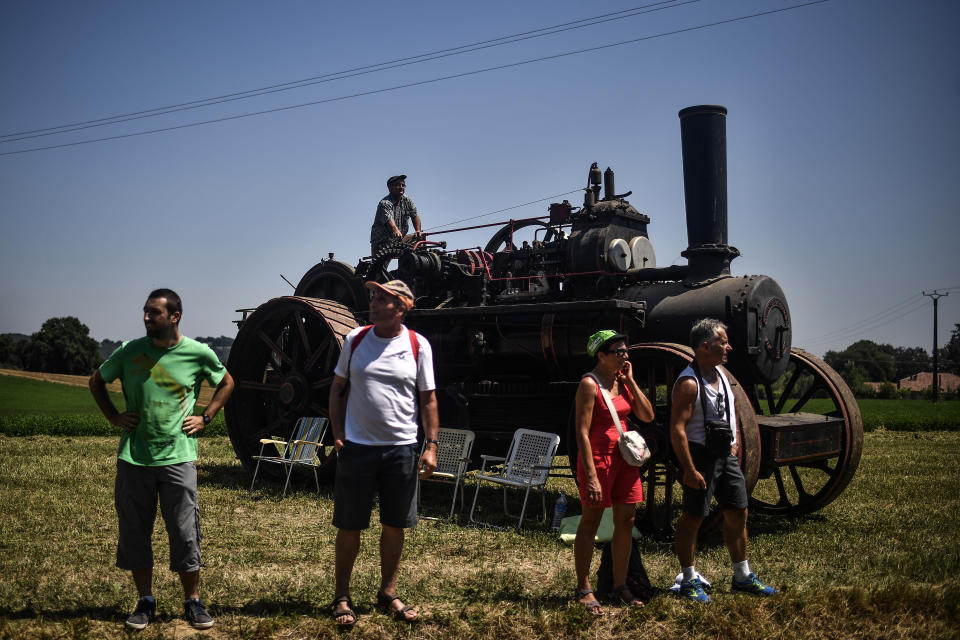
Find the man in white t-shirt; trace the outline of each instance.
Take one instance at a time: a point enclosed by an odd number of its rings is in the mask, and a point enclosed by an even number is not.
[[[413,294],[404,282],[395,280],[382,284],[370,281],[365,284],[372,292],[369,317],[371,325],[353,330],[346,338],[335,371],[329,401],[337,459],[333,524],[338,530],[335,545],[335,598],[332,612],[338,626],[350,627],[357,621],[350,596],[350,578],[359,549],[362,530],[368,528],[375,494],[379,494],[381,576],[381,582],[376,604],[399,620],[413,623],[419,615],[395,594],[405,530],[417,523],[416,495],[418,469],[421,477],[429,477],[436,468],[438,417],[430,342],[402,324],[405,314],[414,304]],[[417,459],[417,418],[418,408],[426,444],[423,454]]]
[[[677,524],[676,549],[682,572],[679,594],[689,600],[705,603],[711,602],[694,567],[697,533],[704,518],[708,515],[712,498],[716,496],[723,518],[723,537],[731,559],[733,571],[731,590],[761,596],[776,595],[777,590],[762,583],[750,570],[747,558],[747,516],[748,498],[744,478],[737,459],[737,422],[732,388],[719,366],[725,363],[731,349],[725,325],[718,320],[707,318],[694,323],[690,335],[690,345],[694,350],[694,361],[679,375],[673,391],[670,426],[672,444],[682,472],[683,496],[683,512]],[[708,439],[705,425],[710,422],[727,422],[731,429],[730,435],[720,432]]]

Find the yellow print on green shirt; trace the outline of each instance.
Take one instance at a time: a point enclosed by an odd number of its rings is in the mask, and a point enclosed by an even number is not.
[[[147,355],[142,353],[136,355],[133,359],[133,364],[135,368],[134,375],[141,375],[148,374],[155,384],[159,387],[167,390],[171,393],[176,396],[180,410],[185,413],[188,399],[188,389],[175,380],[171,374],[157,361],[154,360]]]

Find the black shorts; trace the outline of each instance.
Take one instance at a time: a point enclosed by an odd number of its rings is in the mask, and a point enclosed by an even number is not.
[[[702,475],[707,485],[705,490],[693,489],[683,484],[683,511],[702,518],[709,515],[711,499],[715,496],[721,509],[747,509],[748,499],[743,473],[735,456],[716,457],[709,453],[703,445],[691,442],[689,448],[696,470]]]
[[[418,457],[416,444],[376,446],[353,443],[347,441],[337,454],[333,524],[337,529],[352,530],[361,530],[369,527],[375,492],[380,496],[380,522],[384,525],[401,528],[413,527],[417,522],[417,481],[416,464]]]

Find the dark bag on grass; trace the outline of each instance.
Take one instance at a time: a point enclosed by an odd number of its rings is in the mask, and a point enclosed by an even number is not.
[[[626,583],[632,594],[637,598],[646,602],[656,593],[651,584],[644,566],[640,552],[635,541],[632,540],[628,563]],[[607,542],[602,546],[601,560],[597,576],[597,592],[602,593],[611,593],[617,585],[613,585],[611,543]]]

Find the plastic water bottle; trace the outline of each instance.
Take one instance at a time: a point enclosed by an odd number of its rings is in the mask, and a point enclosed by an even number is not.
[[[562,520],[565,516],[567,509],[567,498],[562,492],[555,502],[554,509],[554,513],[552,523],[552,530],[556,531],[559,530]]]

